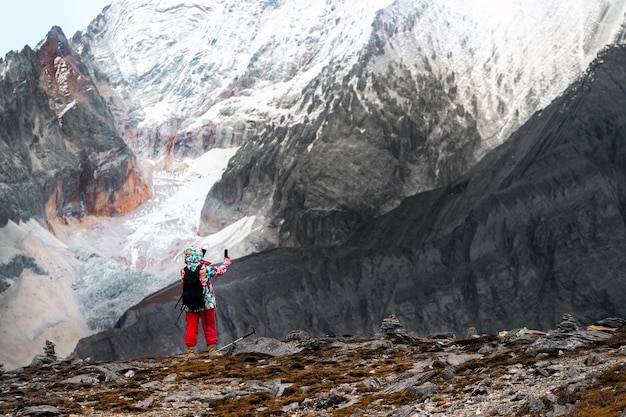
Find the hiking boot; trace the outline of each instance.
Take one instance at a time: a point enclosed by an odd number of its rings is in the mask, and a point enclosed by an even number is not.
[[[223,352],[217,350],[217,349],[216,345],[209,345],[209,351],[208,349],[210,359],[218,359],[223,357],[224,356]]]
[[[190,360],[195,358],[195,351],[194,347],[188,347],[187,359]]]

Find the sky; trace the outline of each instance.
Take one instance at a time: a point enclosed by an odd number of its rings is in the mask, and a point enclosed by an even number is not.
[[[68,39],[77,31],[83,31],[89,24],[112,0],[0,0],[0,57],[4,57],[10,50],[20,51],[27,43],[32,49],[42,40],[54,25],[61,27]]]

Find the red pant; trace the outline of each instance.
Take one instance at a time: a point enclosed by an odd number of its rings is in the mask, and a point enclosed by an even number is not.
[[[197,346],[198,325],[201,320],[202,324],[202,327],[207,345],[216,345],[218,342],[214,309],[207,309],[207,310],[196,312],[186,312],[186,332],[184,340],[186,346],[191,347]]]

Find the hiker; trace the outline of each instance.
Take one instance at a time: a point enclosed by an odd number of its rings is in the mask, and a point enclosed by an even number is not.
[[[215,277],[223,275],[232,263],[226,252],[223,264],[215,266],[203,259],[206,250],[194,245],[184,249],[184,261],[186,266],[181,269],[181,277],[183,281],[183,302],[186,320],[186,331],[184,341],[188,349],[188,355],[193,358],[198,334],[198,324],[201,322],[210,358],[218,358],[223,354],[216,349],[218,341],[216,328],[215,313],[216,300],[211,281]],[[192,302],[185,303],[186,296],[185,292],[189,292],[185,283],[185,274],[196,273],[200,281],[200,301],[194,306]]]

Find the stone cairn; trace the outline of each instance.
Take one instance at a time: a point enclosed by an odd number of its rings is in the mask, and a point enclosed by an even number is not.
[[[44,351],[44,355],[36,355],[31,362],[30,367],[36,367],[57,362],[57,356],[55,350],[55,345],[51,340],[46,340],[45,345],[43,349]]]
[[[568,333],[573,332],[578,330],[578,327],[576,323],[572,314],[566,313],[562,316],[562,321],[557,326],[557,331],[561,333]]]
[[[394,336],[398,334],[404,334],[404,327],[399,320],[395,315],[396,314],[392,314],[384,319],[381,324],[380,331],[384,336]]]
[[[57,360],[57,356],[55,350],[55,345],[52,341],[48,340],[46,340],[44,350],[45,357],[50,359],[53,362]]]
[[[401,343],[408,344],[412,342],[413,338],[405,331],[404,327],[400,321],[395,315],[396,314],[392,314],[384,319],[382,321],[378,335],[393,340],[397,343]]]

